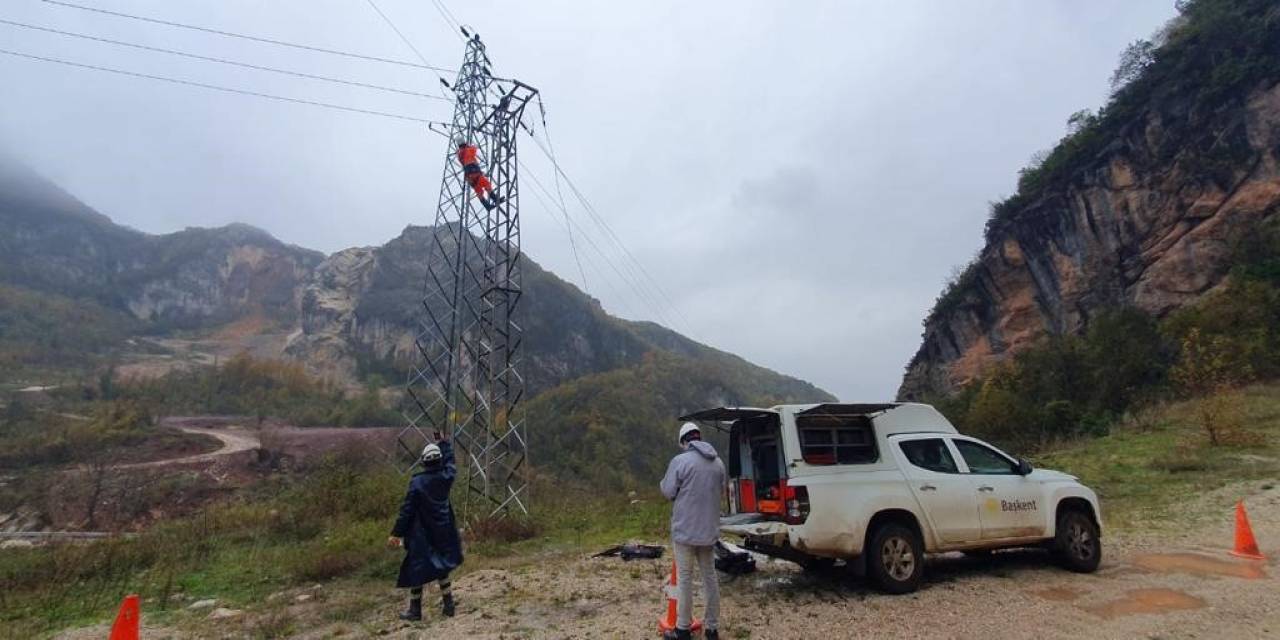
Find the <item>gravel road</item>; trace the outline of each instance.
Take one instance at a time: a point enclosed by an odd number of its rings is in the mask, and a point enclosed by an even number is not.
[[[222,447],[214,451],[200,454],[133,464],[115,465],[114,469],[138,469],[199,462],[213,460],[219,457],[259,448],[261,443],[257,434],[253,432],[239,430],[234,427],[228,428],[210,428],[183,426],[175,427],[184,433],[210,436],[222,442]]]

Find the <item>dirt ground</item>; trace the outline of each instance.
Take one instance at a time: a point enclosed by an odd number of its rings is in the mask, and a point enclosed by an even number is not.
[[[1104,533],[1104,563],[1098,573],[1080,576],[1054,567],[1044,551],[1006,551],[981,560],[953,554],[929,558],[924,586],[915,594],[884,596],[839,573],[813,576],[786,562],[765,560],[755,574],[722,579],[722,638],[958,638],[987,637],[1092,638],[1264,638],[1280,636],[1280,566],[1280,488],[1241,485],[1199,497],[1193,511],[1205,515],[1159,532]],[[299,639],[380,637],[397,638],[656,638],[656,624],[664,605],[661,587],[671,560],[624,562],[618,559],[592,559],[583,554],[511,559],[509,565],[466,571],[453,581],[460,606],[456,617],[446,620],[433,605],[423,623],[407,624],[395,620],[404,594],[389,588],[368,592],[349,587],[317,585],[275,595],[276,603],[218,623],[193,613],[174,628],[152,628],[143,637],[252,637],[271,629]],[[1252,523],[1268,561],[1245,561],[1228,554],[1234,530],[1233,504],[1241,496],[1246,497]],[[64,634],[62,638],[90,638],[100,627]]]
[[[122,379],[146,379],[160,377],[176,371],[185,371],[197,366],[210,366],[246,351],[255,358],[274,359],[279,357],[287,342],[289,331],[274,327],[267,318],[259,316],[248,316],[204,334],[181,337],[154,337],[130,340],[129,344],[134,348],[123,354],[123,361],[116,368],[116,375]]]
[[[924,588],[912,595],[887,597],[843,576],[808,576],[791,563],[766,561],[755,574],[723,580],[722,636],[729,638],[951,638],[1033,636],[1044,638],[1245,638],[1280,636],[1280,595],[1275,561],[1260,563],[1240,560],[1224,553],[1231,540],[1230,526],[1212,526],[1178,543],[1132,536],[1108,541],[1106,562],[1097,574],[1079,576],[1054,567],[1043,551],[1009,551],[983,561],[950,554],[929,559]],[[554,638],[631,638],[653,636],[662,605],[660,585],[670,560],[626,563],[607,559],[573,559],[561,565],[503,571],[480,571],[456,581],[462,609],[457,619],[445,620],[437,614],[419,627],[387,626],[389,637]],[[1280,491],[1253,499],[1255,528],[1262,532],[1280,532]],[[392,598],[383,612],[389,620],[400,603]],[[301,637],[332,637],[328,628]],[[1280,544],[1263,549],[1273,558],[1280,554]],[[1221,518],[1230,522],[1229,510]]]

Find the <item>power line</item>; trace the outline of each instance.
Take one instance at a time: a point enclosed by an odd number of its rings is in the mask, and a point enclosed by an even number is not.
[[[426,59],[421,53],[394,23],[378,6],[373,0],[366,0],[369,5],[396,34],[403,43],[409,47],[426,68],[439,69],[438,67],[431,66]],[[437,77],[447,86],[449,86],[448,82],[441,76],[437,73]]]
[[[569,239],[572,252],[582,278],[584,291],[588,286],[585,273],[580,260],[575,239],[571,229],[569,229]],[[538,104],[543,126],[543,131],[547,138],[548,146],[554,155],[554,146],[546,122],[546,110],[541,95],[538,95]],[[561,184],[558,173],[553,173],[559,206],[565,212],[566,222],[567,220],[567,208],[564,204],[564,200],[561,188]]]
[[[12,26],[105,43],[199,60],[298,77],[419,97],[445,101],[450,100],[440,96],[378,85],[258,65],[186,52],[117,40],[2,19],[0,23]]]
[[[567,208],[560,207],[569,228],[577,226],[581,235],[586,242],[626,286],[630,287],[643,303],[652,309],[662,324],[673,325],[668,317],[662,312],[660,303],[653,297],[651,293],[641,286],[634,274],[625,273],[600,247],[581,225],[574,221]],[[539,189],[550,199],[554,201],[547,187],[521,161],[520,165],[525,174],[533,183]]]
[[[157,24],[257,42],[352,58],[410,67],[428,69],[440,72],[451,72],[449,70],[428,65],[338,50],[243,34],[200,26],[114,11],[57,0],[41,0],[45,3],[85,11]]]
[[[562,177],[580,203],[594,221],[622,252],[642,277],[637,279],[641,281],[647,280],[651,289],[681,318],[687,332],[691,324],[662,288],[658,285],[656,280],[626,246],[617,234],[598,212],[576,185],[563,170],[553,153],[533,134],[528,133],[533,142],[551,162],[554,170]]]
[[[438,14],[445,20],[446,24],[457,37],[465,41],[465,37],[461,34],[461,24],[453,15],[451,11],[439,0],[432,0]]]
[[[572,252],[582,283],[582,287],[584,291],[588,291],[588,284],[586,275],[580,258],[570,221],[567,209],[563,203],[562,197],[559,202],[559,207],[563,214],[565,227],[568,235]],[[536,177],[530,175],[530,178],[536,182]],[[538,196],[537,191],[533,191],[534,195]],[[541,203],[541,197],[537,197]],[[542,202],[545,208],[546,202]]]
[[[553,213],[554,204],[549,204],[547,200],[540,194],[538,189],[532,189],[529,191],[542,206],[543,211],[553,220],[565,229],[566,233],[572,234],[572,223],[567,215],[562,220]],[[608,279],[602,279],[619,302],[627,311],[632,317],[638,317],[635,310],[624,296],[618,295],[618,291]],[[538,184],[539,188],[545,188],[534,179],[534,182]],[[591,262],[589,254],[586,259]],[[583,291],[587,292],[584,286]]]
[[[315,106],[350,112],[429,124],[445,124],[436,121],[386,112],[339,105],[316,101],[257,92],[173,78],[81,63],[23,53],[0,48],[0,53],[13,56],[74,67],[134,77],[154,80],[230,93],[252,96],[278,101]]]
[[[572,226],[578,226],[579,231],[589,247],[594,251],[617,276],[621,282],[632,289],[645,305],[650,306],[663,324],[671,324],[656,303],[648,295],[632,278],[619,269],[617,265],[596,243],[577,222],[573,220],[567,210],[562,208],[561,210],[565,217],[566,227],[571,233]],[[550,200],[554,201],[546,187],[536,176],[529,171],[527,166],[521,162],[521,167],[524,171],[524,175],[530,179],[537,189],[532,192],[545,207],[545,202],[537,195],[537,190],[542,191]],[[631,305],[625,303],[625,298],[618,297],[629,310]],[[635,314],[633,309],[633,316],[641,317]]]

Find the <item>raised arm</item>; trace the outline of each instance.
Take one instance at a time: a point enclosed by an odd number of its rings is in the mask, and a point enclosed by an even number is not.
[[[456,464],[453,446],[450,440],[442,439],[437,442],[441,450],[444,468],[444,475],[451,480],[456,476]]]

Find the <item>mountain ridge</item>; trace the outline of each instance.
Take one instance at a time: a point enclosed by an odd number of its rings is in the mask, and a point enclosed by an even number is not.
[[[266,331],[287,334],[277,356],[303,362],[313,373],[348,386],[361,385],[374,376],[384,384],[401,378],[417,354],[412,342],[421,304],[421,288],[431,228],[412,225],[383,245],[348,248],[328,255],[282,242],[264,230],[240,222],[214,228],[193,227],[166,234],[151,234],[118,225],[34,172],[10,169],[0,172],[22,178],[0,178],[0,283],[72,299],[84,299],[134,318],[145,333],[163,336],[178,331],[206,334],[230,326],[256,335]],[[825,400],[832,396],[814,386],[705,345],[653,323],[628,321],[608,314],[595,299],[524,256],[525,376],[533,395],[574,379],[642,365],[646,354],[661,352],[714,365],[723,377],[760,381],[779,398]],[[744,404],[761,394],[731,393],[728,397]],[[4,186],[21,183],[22,190],[5,191]]]

